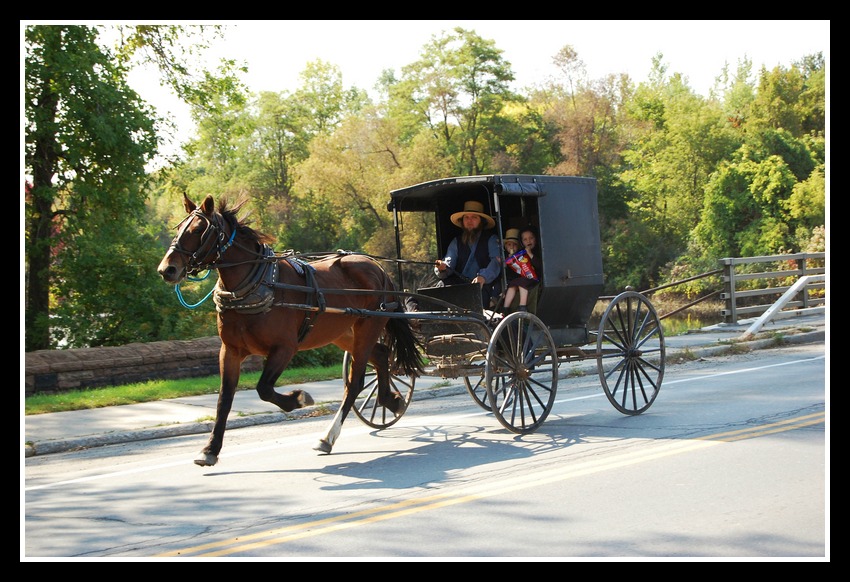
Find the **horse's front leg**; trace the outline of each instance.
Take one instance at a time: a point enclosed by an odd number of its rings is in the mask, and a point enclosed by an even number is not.
[[[366,368],[365,357],[355,359],[352,355],[352,361],[350,369],[350,375],[344,379],[344,391],[343,400],[333,419],[331,424],[325,437],[320,439],[317,445],[312,448],[326,454],[330,454],[334,445],[340,434],[342,425],[348,414],[353,406],[356,399],[363,388]]]
[[[231,410],[236,389],[240,374],[241,364],[243,358],[232,351],[228,351],[223,343],[219,354],[221,382],[217,404],[214,426],[207,444],[195,460],[195,464],[202,466],[214,466],[218,461],[218,456],[223,445],[223,438],[226,427],[227,419]]]
[[[283,394],[278,393],[274,388],[276,382],[295,354],[295,348],[282,348],[271,352],[266,359],[264,367],[256,388],[258,395],[263,401],[273,403],[286,412],[312,405],[314,401],[309,393],[299,389]]]

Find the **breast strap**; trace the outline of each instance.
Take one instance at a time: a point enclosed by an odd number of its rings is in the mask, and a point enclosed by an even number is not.
[[[224,289],[220,278],[217,284],[213,296],[217,311],[233,310],[247,314],[256,314],[268,312],[271,308],[274,298],[274,287],[278,277],[278,261],[268,260],[275,255],[273,249],[267,245],[264,245],[263,256],[265,260],[257,263],[240,288],[232,292]]]

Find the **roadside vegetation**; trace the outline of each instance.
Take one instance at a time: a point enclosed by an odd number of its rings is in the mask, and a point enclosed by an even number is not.
[[[319,60],[305,64],[300,86],[291,91],[249,93],[241,80],[248,67],[225,59],[215,71],[196,70],[196,56],[227,31],[219,26],[128,26],[33,25],[25,28],[24,105],[25,350],[111,346],[216,335],[214,309],[185,309],[154,271],[183,217],[182,196],[246,197],[255,228],[276,238],[276,248],[305,252],[347,248],[385,257],[396,255],[387,201],[389,190],[444,177],[504,173],[590,176],[598,182],[600,236],[607,295],[628,285],[645,290],[716,269],[719,258],[825,251],[826,63],[822,54],[801,55],[792,65],[756,70],[745,56],[720,72],[710,96],[697,95],[687,84],[687,71],[671,71],[660,53],[653,59],[650,80],[636,85],[626,74],[590,79],[579,54],[567,44],[553,56],[560,74],[534,87],[512,88],[514,74],[495,41],[468,30],[438,31],[415,60],[378,78],[379,96],[344,84],[339,67]],[[26,415],[109,406],[217,392],[220,378],[216,377],[160,381],[24,398]],[[170,138],[167,122],[128,85],[129,73],[137,66],[155,66],[164,85],[190,107],[197,130],[178,156],[162,160],[161,151]],[[434,221],[408,222],[402,243],[410,260],[429,262],[436,256]],[[719,308],[702,304],[663,321],[668,336],[718,322]],[[285,371],[277,385],[340,378],[342,365],[312,362]],[[674,289],[683,304],[716,288],[719,278],[706,278]],[[186,282],[183,292],[191,304],[208,295],[216,278]],[[260,372],[243,374],[238,389],[254,389]],[[671,312],[662,297],[650,297],[660,316]],[[598,313],[587,324],[598,326]]]
[[[578,52],[567,44],[551,57],[559,72],[532,87],[514,87],[514,72],[495,39],[484,38],[471,29],[438,30],[413,61],[376,79],[377,93],[344,84],[340,67],[320,60],[305,63],[300,84],[290,91],[250,93],[242,80],[248,66],[224,59],[215,70],[200,70],[211,41],[227,39],[227,27],[147,25],[130,26],[32,25],[24,30],[24,107],[25,351],[106,346],[211,336],[216,333],[214,309],[185,309],[154,271],[184,215],[182,197],[244,198],[254,228],[276,239],[275,249],[308,253],[344,249],[395,257],[392,216],[386,209],[390,190],[448,176],[499,174],[544,174],[594,177],[597,182],[600,236],[606,296],[628,286],[646,290],[715,270],[721,258],[825,251],[826,67],[823,54],[802,55],[792,64],[756,70],[746,56],[720,70],[709,95],[699,95],[688,84],[688,71],[671,71],[661,53],[652,59],[649,79],[637,84],[626,73],[591,79]],[[175,138],[166,119],[130,87],[130,73],[139,65],[159,71],[161,83],[189,107],[196,129],[178,153],[165,160],[162,147]],[[429,263],[436,257],[435,225],[432,218],[405,223],[401,241],[407,260]],[[674,292],[693,299],[718,286],[719,276],[681,284]],[[182,290],[190,304],[205,298],[216,281],[211,277],[184,283]]]
[[[25,414],[29,415],[123,405],[183,397],[217,393],[220,385],[219,375],[205,377],[167,380],[156,380],[119,386],[70,391],[54,394],[38,394],[25,398]],[[341,377],[341,364],[338,365],[287,369],[278,379],[277,386],[332,379]],[[261,371],[241,374],[237,390],[255,389]]]

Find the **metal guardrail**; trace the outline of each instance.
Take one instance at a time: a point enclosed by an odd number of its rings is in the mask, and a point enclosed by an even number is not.
[[[796,295],[805,290],[810,283],[821,282],[825,282],[825,275],[807,275],[802,277],[792,286],[742,334],[741,339],[745,340],[750,338],[761,330],[764,325],[772,320],[789,302]],[[813,308],[804,308],[796,311],[801,312],[804,310],[808,311]]]
[[[724,258],[719,261],[721,268],[643,291],[642,295],[649,295],[657,291],[678,286],[684,283],[721,274],[722,289],[711,292],[669,313],[658,316],[662,320],[686,310],[697,304],[719,295],[725,306],[720,313],[725,323],[737,324],[741,315],[749,317],[771,312],[771,317],[776,311],[788,308],[794,310],[825,306],[825,252],[735,258]],[[746,289],[737,289],[740,283],[747,281],[761,281],[757,285],[748,284]],[[772,302],[753,304],[753,298],[764,297]],[[611,301],[614,295],[598,297],[600,301]],[[795,268],[783,268],[792,264]]]
[[[726,306],[721,312],[725,323],[737,324],[741,315],[753,316],[762,314],[770,310],[781,298],[781,308],[805,309],[826,305],[825,286],[825,252],[738,258],[725,258],[720,260],[723,272],[722,282],[725,290],[720,296]],[[759,284],[749,285],[747,289],[739,290],[738,286],[741,282],[758,280]],[[755,297],[758,302],[768,298],[769,303],[751,304]],[[788,298],[783,295],[793,288],[794,292]],[[798,281],[804,278],[805,283],[798,285]],[[813,275],[824,275],[823,277],[809,277]],[[741,306],[741,299],[747,304]]]

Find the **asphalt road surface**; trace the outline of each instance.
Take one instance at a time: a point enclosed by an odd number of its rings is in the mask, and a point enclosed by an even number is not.
[[[118,444],[27,458],[23,467],[21,560],[170,560],[201,559],[309,561],[394,560],[504,561],[532,558],[543,560],[829,560],[828,374],[822,342],[712,358],[667,367],[662,390],[651,409],[638,416],[623,416],[609,404],[595,376],[567,378],[558,384],[558,399],[544,425],[530,436],[510,433],[465,394],[418,400],[396,425],[378,432],[350,416],[331,455],[320,455],[312,448],[330,423],[330,416],[228,430],[218,466],[198,467],[192,462],[208,438],[201,434]]]

